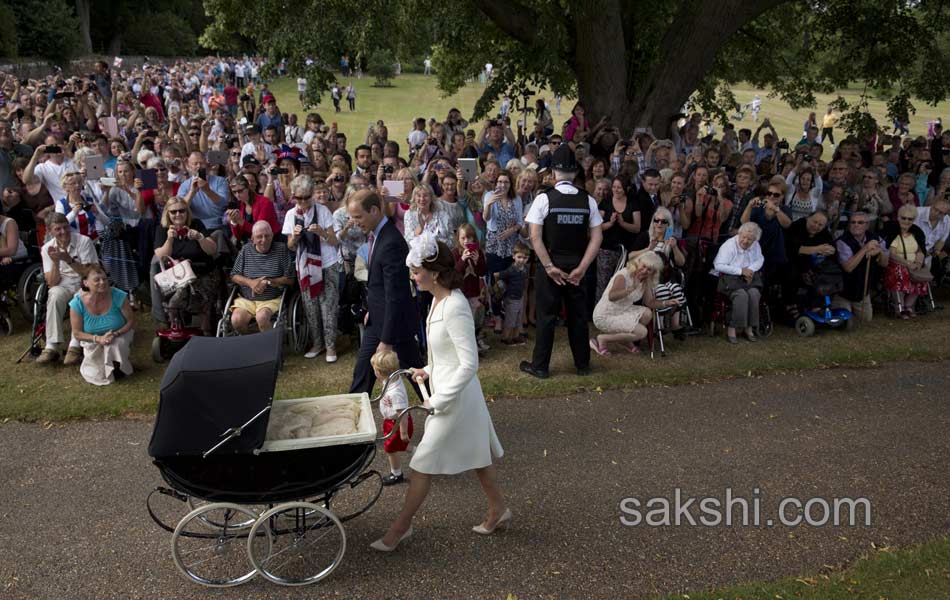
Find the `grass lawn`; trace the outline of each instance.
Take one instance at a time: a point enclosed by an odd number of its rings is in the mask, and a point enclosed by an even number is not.
[[[950,598],[950,538],[943,538],[902,549],[886,548],[875,548],[864,555],[848,568],[842,571],[810,576],[792,577],[769,583],[751,583],[712,591],[694,592],[664,596],[661,600],[773,600],[777,599],[798,600],[875,600],[890,599],[897,600]]]
[[[345,101],[341,103],[342,112],[335,114],[328,95],[315,111],[320,113],[327,122],[337,121],[340,130],[347,135],[350,151],[364,141],[368,125],[382,118],[389,128],[390,139],[398,141],[405,152],[405,142],[414,118],[420,117],[444,120],[450,108],[455,107],[461,110],[464,117],[471,116],[473,108],[484,87],[476,82],[468,85],[455,94],[444,98],[436,86],[436,76],[405,74],[393,79],[394,86],[389,88],[373,88],[374,78],[353,79],[357,91],[356,112],[349,112]],[[782,101],[768,98],[767,92],[742,85],[736,86],[734,90],[737,100],[743,104],[750,102],[755,94],[759,94],[763,101],[760,119],[769,117],[780,135],[794,142],[801,138],[803,124],[811,109],[821,117],[839,93],[851,103],[857,99],[861,89],[854,83],[851,88],[834,94],[816,94],[817,107],[795,111]],[[302,125],[306,113],[298,101],[295,79],[281,78],[271,84],[282,111],[298,114]],[[918,102],[918,113],[913,115],[909,129],[914,136],[926,133],[925,122],[950,113],[950,102],[943,102],[934,108]],[[870,110],[882,125],[891,125],[884,117],[886,110],[885,101],[873,100],[869,104]],[[566,99],[562,102],[562,116],[554,115],[557,126],[568,118],[573,101]],[[750,113],[743,120],[736,122],[737,127],[756,128]],[[542,94],[554,112],[553,94]],[[840,129],[835,131],[836,141],[844,133]],[[349,80],[341,79],[341,83],[345,86]]]
[[[700,383],[729,377],[755,377],[765,373],[842,366],[874,366],[890,360],[937,360],[950,358],[950,311],[943,311],[911,321],[899,321],[881,317],[851,333],[821,330],[812,338],[802,339],[788,327],[778,326],[770,339],[755,345],[744,343],[732,347],[721,337],[695,336],[684,343],[669,340],[667,357],[651,360],[648,355],[632,356],[619,350],[608,357],[593,357],[594,374],[589,377],[576,377],[563,329],[560,333],[551,366],[553,378],[540,381],[518,372],[518,361],[529,358],[534,341],[525,346],[508,348],[496,343],[481,364],[479,375],[486,394],[491,397],[545,397],[616,388]],[[157,405],[159,385],[165,366],[154,364],[149,356],[153,324],[148,316],[139,313],[132,357],[137,371],[133,377],[102,389],[85,383],[74,368],[38,365],[28,360],[16,366],[14,362],[29,344],[26,322],[16,318],[17,335],[0,338],[0,364],[8,365],[0,381],[0,419],[44,421],[107,417],[154,412]],[[330,366],[321,357],[313,361],[290,355],[278,382],[277,396],[284,399],[344,392],[349,386],[354,361],[353,341],[342,335],[338,345],[341,360]]]

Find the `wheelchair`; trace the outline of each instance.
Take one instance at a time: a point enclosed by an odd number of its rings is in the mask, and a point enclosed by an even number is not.
[[[708,313],[708,335],[714,337],[720,332],[726,330],[731,319],[731,302],[728,296],[718,291],[717,287],[718,277],[710,275],[713,280],[712,288],[714,292],[712,303]],[[767,338],[773,333],[774,325],[771,315],[771,309],[764,289],[759,304],[759,324],[757,333],[760,337]]]
[[[309,325],[306,315],[303,298],[296,285],[284,287],[280,300],[280,307],[272,318],[274,328],[284,328],[285,334],[284,339],[289,341],[292,351],[296,354],[302,354],[307,351],[310,337]],[[232,326],[231,319],[235,300],[238,296],[240,289],[239,285],[232,285],[216,329],[216,337],[227,337],[239,335],[238,331]],[[253,314],[251,324],[256,324]]]
[[[38,247],[35,242],[35,231],[20,231],[20,238],[27,249],[27,256],[14,260],[11,264],[0,267],[0,335],[10,335],[14,333],[13,322],[11,309],[17,308],[26,322],[32,322],[36,292],[39,285],[44,282],[42,265]]]
[[[678,284],[683,291],[684,301],[676,306],[653,309],[653,317],[651,325],[648,329],[648,339],[650,346],[651,358],[654,357],[656,343],[658,342],[661,357],[665,357],[666,350],[664,336],[674,332],[672,328],[675,321],[679,321],[679,328],[674,331],[681,332],[683,336],[696,333],[688,303],[685,299],[685,276],[681,270],[675,268],[671,270],[666,283]]]
[[[16,364],[20,363],[28,356],[35,358],[39,356],[43,350],[45,337],[46,325],[47,302],[49,288],[44,275],[42,264],[34,264],[22,273],[18,287],[18,299],[23,315],[31,324],[30,347],[17,359]],[[68,318],[68,309],[66,313]]]

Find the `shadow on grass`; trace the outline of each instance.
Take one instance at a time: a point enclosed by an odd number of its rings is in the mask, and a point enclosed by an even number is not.
[[[722,337],[695,336],[684,342],[669,340],[667,357],[651,359],[648,353],[633,356],[622,350],[606,357],[593,356],[593,375],[576,377],[563,329],[558,331],[549,380],[537,380],[518,371],[518,362],[529,358],[533,347],[533,329],[527,346],[509,348],[496,342],[480,364],[479,377],[487,397],[550,397],[649,386],[694,385],[724,379],[820,368],[851,367],[873,367],[888,362],[912,360],[942,360],[950,357],[950,317],[940,312],[911,321],[899,321],[881,318],[852,332],[821,330],[812,338],[801,338],[789,328],[777,327],[773,337],[755,344],[743,342],[736,346],[728,345]],[[18,334],[0,339],[0,364],[6,365],[0,377],[0,418],[40,422],[154,413],[164,366],[152,363],[149,353],[153,324],[148,316],[138,313],[132,360],[137,372],[129,379],[102,388],[83,383],[77,369],[38,365],[28,361],[16,366],[15,360],[29,344],[26,323],[15,321]],[[327,365],[322,356],[310,361],[290,354],[279,378],[276,396],[282,398],[317,396],[348,390],[355,356],[352,340],[343,335],[338,345],[340,362]]]

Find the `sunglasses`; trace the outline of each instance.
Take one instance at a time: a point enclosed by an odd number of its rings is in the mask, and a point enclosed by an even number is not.
[[[779,192],[768,192],[767,195],[769,197],[776,198],[780,198],[784,195],[783,194]]]
[[[298,196],[294,195],[293,198],[298,201],[307,201],[311,199],[310,197],[304,196]]]
[[[857,225],[866,225],[870,222],[866,221],[851,221],[852,224]]]
[[[912,222],[916,219],[912,217],[898,216],[899,220],[902,221]]]
[[[172,209],[167,212],[171,215],[182,214],[187,213],[187,209]]]
[[[653,219],[653,223],[656,224],[662,224],[666,225],[670,222],[666,219]]]

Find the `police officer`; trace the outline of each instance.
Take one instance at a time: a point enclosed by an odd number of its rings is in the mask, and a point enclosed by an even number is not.
[[[566,307],[569,341],[578,375],[590,374],[590,349],[588,343],[587,299],[581,284],[587,269],[597,256],[602,240],[601,217],[595,200],[582,189],[578,189],[572,182],[578,169],[573,150],[567,144],[563,144],[553,153],[552,164],[556,182],[554,187],[536,197],[525,219],[529,225],[531,241],[540,265],[535,278],[537,329],[532,361],[521,361],[520,370],[541,379],[549,377],[549,367],[558,315],[563,303]]]

